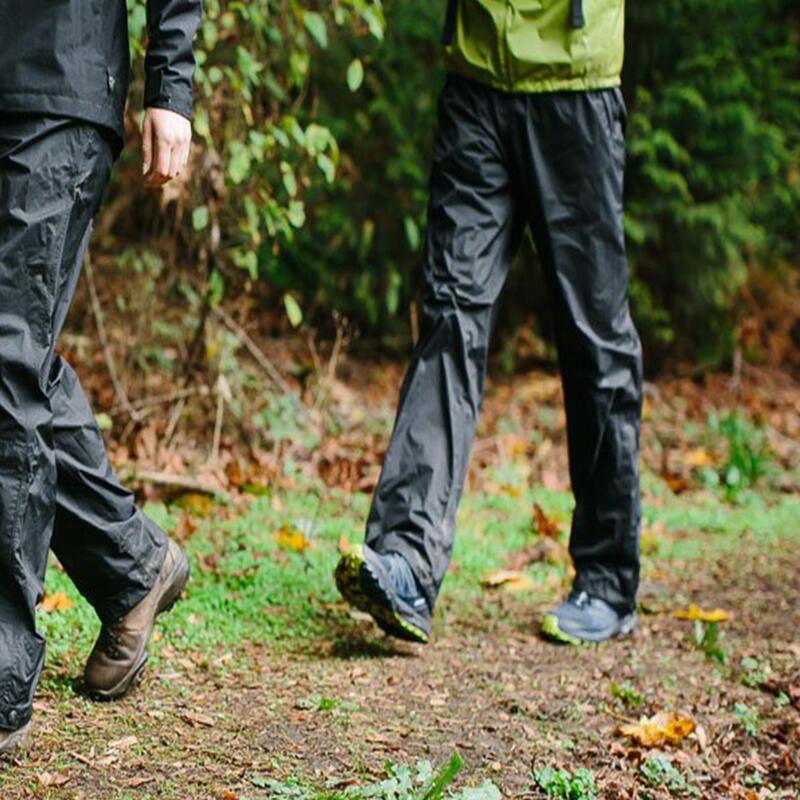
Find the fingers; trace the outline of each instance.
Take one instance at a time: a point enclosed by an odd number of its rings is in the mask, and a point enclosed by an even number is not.
[[[152,117],[146,113],[144,120],[142,134],[142,140],[143,156],[142,171],[143,175],[147,175],[151,169],[153,144],[152,145],[153,131]]]
[[[149,140],[149,153],[145,151],[148,168],[145,175],[145,184],[147,188],[158,189],[179,175],[186,166],[190,154],[191,138],[191,125],[189,121],[177,114],[168,110],[151,108],[146,112],[145,131],[152,131]],[[150,123],[148,130],[148,119]]]
[[[169,175],[168,181],[178,176],[184,169],[188,160],[189,148],[188,143],[182,142],[172,147],[170,158]]]

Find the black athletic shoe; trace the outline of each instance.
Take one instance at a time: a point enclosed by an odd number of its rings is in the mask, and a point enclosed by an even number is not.
[[[393,553],[382,555],[364,546],[342,556],[335,570],[335,579],[342,596],[354,607],[371,615],[378,625],[389,635],[415,643],[428,643],[430,634],[430,612],[426,598],[422,594],[408,562],[401,555]]]
[[[559,643],[577,645],[600,642],[613,637],[629,635],[635,632],[637,622],[635,612],[621,614],[603,600],[582,591],[572,593],[567,600],[555,609],[544,616],[541,629],[543,636]]]

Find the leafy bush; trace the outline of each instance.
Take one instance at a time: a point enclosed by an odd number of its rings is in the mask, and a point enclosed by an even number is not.
[[[134,248],[142,248],[142,230],[166,235],[175,242],[169,267],[191,268],[189,283],[199,298],[190,311],[202,321],[203,311],[234,290],[250,294],[296,326],[303,318],[319,324],[336,311],[349,317],[364,333],[405,348],[414,329],[413,305],[420,291],[420,258],[437,93],[442,81],[439,34],[445,3],[419,0],[386,3],[386,21],[381,0],[261,0],[253,3],[207,0],[197,46],[198,61],[195,133],[201,147],[188,186],[174,194],[174,216],[150,203],[127,203],[129,213],[115,222],[114,231]],[[796,276],[800,257],[800,48],[794,0],[666,0],[628,4],[628,53],[623,86],[630,108],[626,227],[633,271],[632,298],[652,368],[668,356],[718,360],[734,348],[740,289],[755,268]],[[499,327],[501,337],[535,317],[541,332],[549,333],[549,312],[541,281],[530,277],[536,259],[527,248],[522,269],[512,272]],[[145,24],[144,0],[129,0],[136,91],[140,93]],[[109,208],[132,192],[124,173],[117,178]]]
[[[556,798],[560,800],[595,800],[597,796],[597,789],[592,772],[583,768],[577,769],[573,774],[566,770],[556,770],[550,767],[535,770],[533,777],[536,784],[549,798]]]
[[[222,0],[204,0],[203,19],[195,46],[197,61],[194,132],[203,149],[180,207],[191,208],[191,225],[181,225],[192,249],[184,256],[206,265],[209,297],[212,303],[222,299],[227,281],[235,281],[239,269],[253,282],[265,278],[282,293],[297,286],[278,270],[283,248],[305,224],[307,215],[305,196],[321,185],[330,186],[336,182],[341,153],[330,128],[316,121],[313,112],[315,65],[320,53],[329,48],[331,32],[347,31],[354,42],[363,36],[381,40],[385,26],[380,0],[340,0],[334,4],[273,0],[248,3]],[[129,25],[134,62],[134,91],[141,92],[146,33],[145,0],[129,0]],[[363,65],[354,60],[336,78],[356,89]],[[141,228],[134,212],[129,235],[140,234]],[[291,318],[299,313],[295,302],[285,303]]]
[[[720,470],[706,470],[705,477],[706,483],[712,486],[721,484],[729,500],[735,501],[742,489],[754,486],[766,473],[770,462],[770,453],[765,431],[750,422],[736,409],[721,416],[711,415],[709,419],[709,428],[712,434],[723,439],[727,446],[727,457]]]
[[[436,771],[429,761],[419,761],[415,768],[390,763],[386,765],[387,776],[384,780],[368,785],[351,787],[343,791],[317,791],[293,781],[284,782],[269,778],[255,778],[251,780],[256,787],[270,790],[270,797],[290,800],[500,800],[500,791],[489,781],[477,787],[452,790],[451,784],[462,767],[462,760],[455,753],[448,763]]]

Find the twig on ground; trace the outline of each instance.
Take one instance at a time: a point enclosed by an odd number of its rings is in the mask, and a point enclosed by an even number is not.
[[[218,393],[217,409],[212,443],[211,458],[212,464],[219,460],[219,456],[222,427],[224,412],[225,401],[222,393]]]
[[[196,395],[204,397],[208,396],[210,392],[209,386],[202,384],[201,385],[177,390],[167,393],[144,398],[140,400],[131,402],[132,407],[138,411],[145,409],[149,409],[159,405],[171,404],[179,400],[184,400]]]
[[[242,343],[278,389],[287,394],[292,392],[291,388],[281,375],[279,371],[242,327],[223,310],[219,307],[214,307],[213,313]]]
[[[232,401],[232,394],[228,383],[224,375],[220,374],[216,383],[215,389],[217,396],[217,407],[211,454],[211,459],[212,463],[216,463],[219,457],[223,421],[224,417],[225,403]]]
[[[164,437],[164,448],[169,448],[176,431],[182,413],[186,403],[185,398],[180,398],[173,408],[167,428]]]
[[[205,481],[187,476],[163,472],[137,469],[131,475],[136,479],[148,483],[181,489],[214,496],[225,499],[230,499],[230,494],[225,490]]]
[[[138,423],[142,417],[132,405],[125,389],[120,380],[110,348],[104,322],[104,316],[96,289],[92,262],[88,252],[84,259],[84,272],[86,276],[90,297],[90,301],[97,330],[106,365],[118,401],[134,423]]]

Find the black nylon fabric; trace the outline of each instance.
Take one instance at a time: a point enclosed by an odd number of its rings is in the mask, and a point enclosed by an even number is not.
[[[576,502],[569,548],[577,571],[576,588],[597,596],[624,612],[634,608],[639,576],[639,432],[642,402],[642,350],[628,307],[628,272],[623,231],[624,105],[619,90],[545,94],[507,94],[456,76],[449,76],[439,104],[439,123],[431,182],[424,264],[426,283],[420,340],[402,388],[397,419],[367,523],[366,543],[379,553],[398,552],[410,560],[432,609],[451,557],[458,506],[483,393],[489,340],[498,301],[511,261],[526,226],[530,227],[540,256],[554,315],[567,416],[571,480]]]
[[[137,509],[132,495],[120,485],[107,460],[103,440],[73,369],[53,351],[74,292],[94,216],[110,174],[113,158],[111,142],[93,125],[64,119],[0,115],[0,729],[16,730],[27,721],[44,654],[44,641],[35,628],[35,607],[40,598],[50,544],[73,581],[92,604],[103,622],[115,621],[132,609],[149,591],[165,558],[166,535]]]
[[[126,2],[120,0],[0,0],[0,112],[38,113],[79,119],[110,128],[122,142],[123,134],[123,115],[129,80],[129,52]],[[192,80],[195,63],[192,51],[192,40],[201,16],[201,0],[147,0],[148,43],[145,66],[145,106],[166,108],[191,119],[192,103]]]

